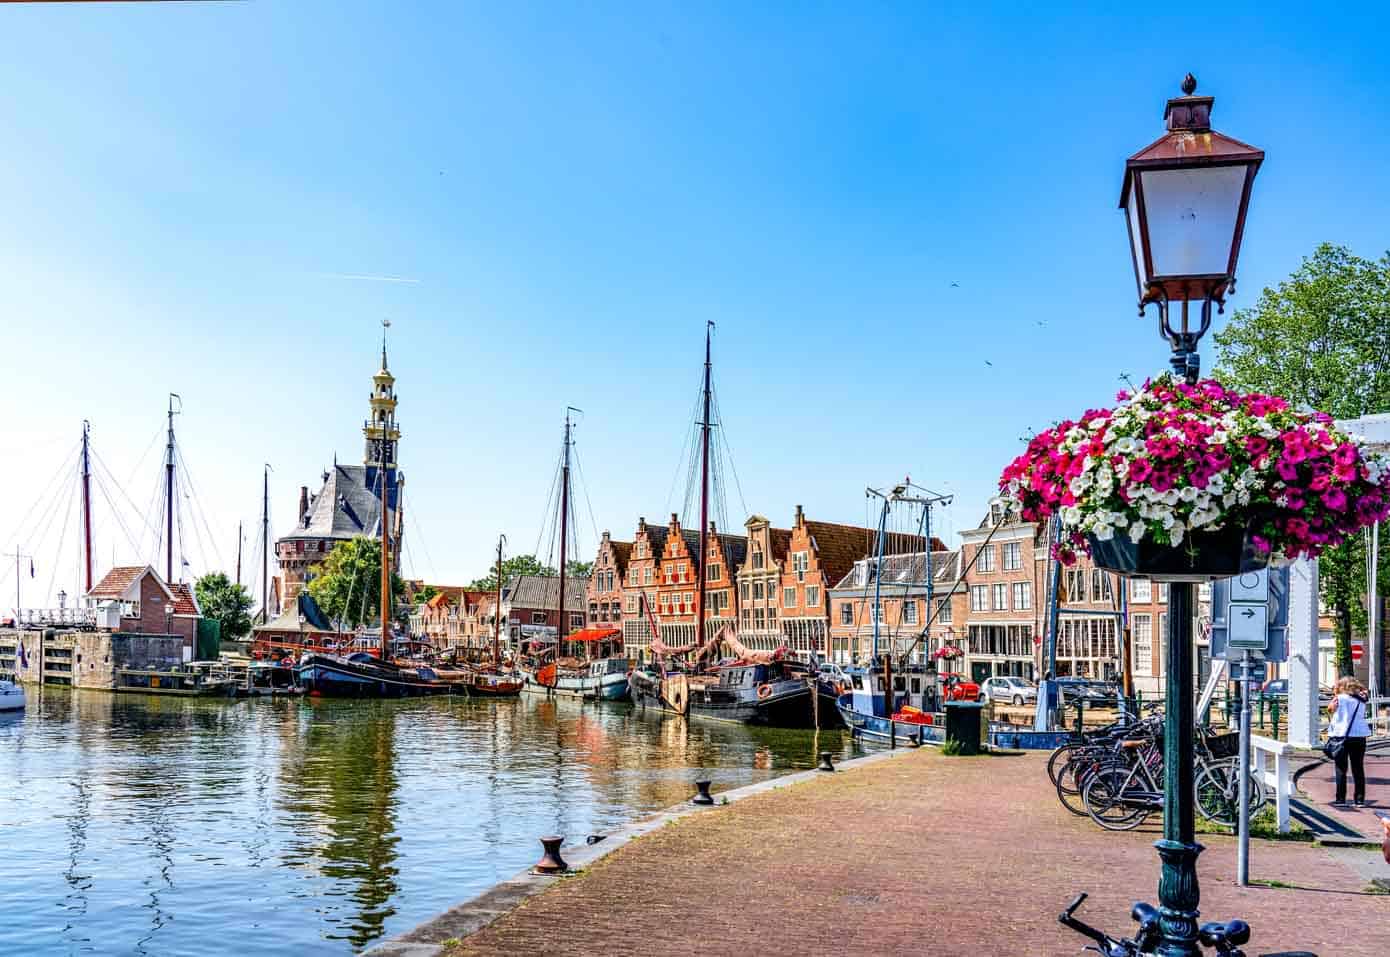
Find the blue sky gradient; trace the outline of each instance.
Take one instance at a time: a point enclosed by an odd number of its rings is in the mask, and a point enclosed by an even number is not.
[[[180,438],[216,545],[192,556],[195,570],[233,561],[236,520],[257,518],[262,462],[270,462],[276,530],[291,520],[297,491],[333,459],[357,462],[381,317],[391,317],[412,535],[409,573],[457,583],[484,571],[498,531],[529,551],[540,527],[566,404],[586,410],[577,445],[596,522],[580,518],[583,550],[593,551],[593,524],[628,538],[638,517],[665,518],[697,384],[704,320],[716,320],[715,376],[746,507],[787,525],[797,502],[821,520],[863,521],[864,489],[905,475],[958,497],[942,531],[972,525],[1026,432],[1114,397],[1122,371],[1140,379],[1166,363],[1153,319],[1139,320],[1118,194],[1124,158],[1161,134],[1163,103],[1189,69],[1215,101],[1214,125],[1268,151],[1254,194],[1234,306],[1248,305],[1325,239],[1374,257],[1386,251],[1390,15],[1383,4],[1132,9],[961,4],[383,4],[295,2],[0,7],[0,109],[7,147],[0,151],[0,354],[6,366],[5,493],[0,499],[2,550],[89,417],[97,450],[137,503],[147,502],[157,481],[158,449],[141,460],[172,390],[184,396]],[[100,519],[99,566],[138,557],[109,519]],[[37,590],[75,587],[75,558],[44,557]]]

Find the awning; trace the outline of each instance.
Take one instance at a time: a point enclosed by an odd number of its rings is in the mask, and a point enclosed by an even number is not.
[[[590,642],[608,640],[621,634],[620,630],[609,628],[588,628],[566,635],[565,641]]]

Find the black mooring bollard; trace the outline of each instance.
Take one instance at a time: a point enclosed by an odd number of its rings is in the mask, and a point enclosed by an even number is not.
[[[827,772],[833,772],[836,770],[831,761],[831,752],[820,752],[819,756],[820,760],[817,770]]]
[[[543,848],[543,855],[539,862],[532,868],[535,873],[546,874],[555,874],[562,873],[568,870],[568,864],[561,858],[559,850],[564,838],[560,836],[549,836],[540,838]]]
[[[692,799],[692,803],[698,805],[714,805],[714,800],[710,793],[711,780],[699,780],[695,782],[698,792],[696,796]]]

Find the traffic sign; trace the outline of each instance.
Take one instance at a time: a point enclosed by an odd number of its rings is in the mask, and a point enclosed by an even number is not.
[[[1270,593],[1270,585],[1268,569],[1262,568],[1255,571],[1244,572],[1229,579],[1229,601],[1233,603],[1246,602],[1266,603]]]
[[[1268,606],[1264,603],[1231,602],[1228,614],[1228,645],[1232,648],[1262,650],[1266,648],[1268,641]]]
[[[1289,583],[1288,570],[1287,566],[1242,574],[1232,578],[1213,580],[1211,587],[1211,652],[1213,657],[1236,661],[1248,650],[1256,659],[1279,662],[1287,660],[1288,603]]]
[[[1364,653],[1364,644],[1359,640],[1353,640],[1350,645],[1351,657],[1353,661],[1361,661]]]
[[[1266,661],[1252,661],[1247,665],[1240,661],[1231,661],[1231,680],[1236,681],[1254,681],[1263,684],[1267,679],[1268,670]]]

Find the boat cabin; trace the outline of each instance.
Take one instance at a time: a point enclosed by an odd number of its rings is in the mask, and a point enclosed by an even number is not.
[[[896,712],[906,705],[928,712],[940,711],[941,694],[937,672],[910,666],[906,671],[894,671],[892,675],[894,704],[891,711]],[[887,717],[890,712],[885,710],[884,673],[882,669],[848,668],[844,670],[849,680],[853,709],[859,713]]]

